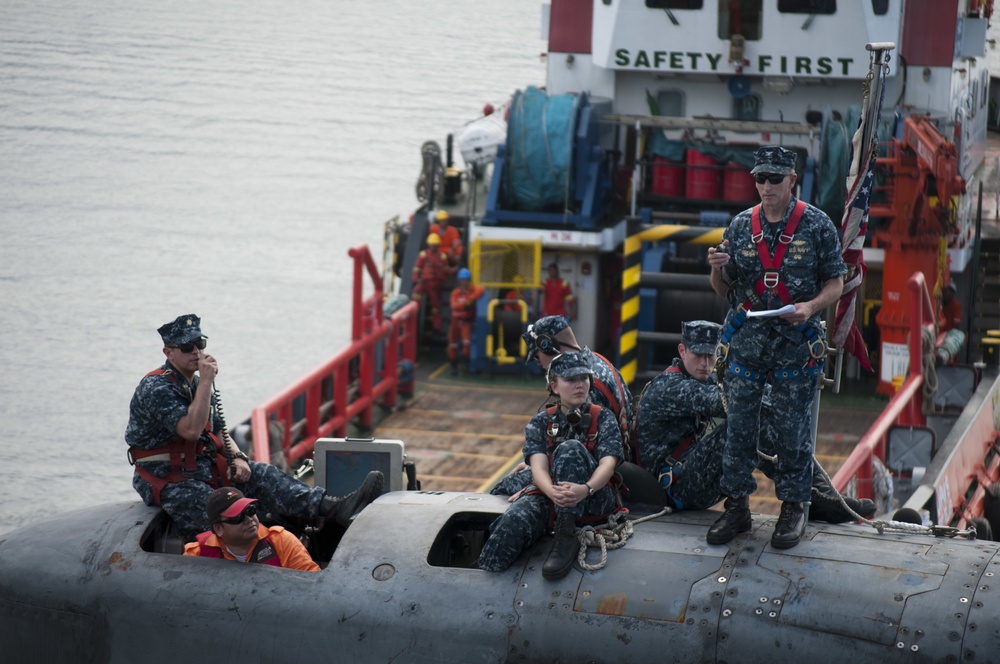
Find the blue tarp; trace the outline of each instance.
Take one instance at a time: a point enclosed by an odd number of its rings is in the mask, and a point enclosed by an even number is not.
[[[505,208],[530,211],[563,210],[571,190],[571,167],[578,99],[576,95],[568,94],[551,97],[536,87],[530,86],[523,92],[517,91],[512,101],[508,123],[504,188]]]

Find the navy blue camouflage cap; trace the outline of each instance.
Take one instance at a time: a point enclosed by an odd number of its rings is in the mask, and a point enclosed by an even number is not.
[[[754,151],[755,164],[750,174],[764,173],[777,174],[794,174],[797,158],[796,153],[788,149],[778,146],[765,146]]]
[[[557,376],[565,378],[569,378],[580,375],[588,375],[593,376],[593,372],[589,365],[580,353],[572,352],[568,352],[557,355],[550,364],[548,370],[548,380],[552,380]]]
[[[682,342],[688,351],[698,355],[714,354],[721,335],[722,326],[713,322],[702,320],[682,322]]]
[[[186,314],[178,317],[173,321],[163,325],[157,330],[161,337],[164,344],[184,344],[201,337],[207,338],[202,333],[200,329],[200,318],[194,314]]]
[[[527,346],[527,355],[526,364],[530,364],[539,350],[548,354],[557,354],[560,349],[560,343],[555,337],[561,332],[570,327],[567,319],[561,316],[548,316],[540,319],[533,324],[529,325],[527,330],[521,335]]]

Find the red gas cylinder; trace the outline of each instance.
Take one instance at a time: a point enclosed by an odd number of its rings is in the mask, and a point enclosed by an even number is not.
[[[721,170],[717,161],[712,157],[689,148],[686,154],[688,168],[685,189],[686,197],[690,199],[718,199],[720,194]]]
[[[758,197],[755,182],[747,167],[731,161],[726,164],[723,173],[723,200],[728,201],[752,203],[757,201]]]
[[[683,163],[671,161],[657,155],[653,160],[652,173],[652,193],[656,195],[678,197],[684,195],[685,179],[685,167]]]

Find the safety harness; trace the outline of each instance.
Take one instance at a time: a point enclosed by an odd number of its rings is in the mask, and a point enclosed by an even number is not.
[[[688,449],[697,438],[696,434],[681,440],[669,458],[675,463]],[[680,367],[672,365],[661,372],[661,376],[671,373],[684,373]],[[637,447],[635,454],[635,463],[641,467],[646,468]],[[651,380],[643,389],[636,407],[637,414],[643,398],[647,389],[652,382]],[[698,416],[694,416],[697,424],[696,428],[700,430],[702,417]]]
[[[587,412],[581,415],[580,425],[588,433],[581,439],[577,438],[593,457],[596,448],[599,414],[602,408],[595,404],[591,404]],[[550,468],[553,468],[555,451],[559,444],[569,439],[566,435],[560,436],[560,431],[555,418],[560,405],[552,405],[546,411],[548,422],[546,429],[547,443],[547,454]],[[609,515],[623,510],[620,493],[623,483],[620,475],[616,471],[607,484],[614,489],[613,493],[615,500],[614,507],[608,512],[598,515],[584,515],[576,519],[579,523],[598,523],[607,519]],[[554,505],[550,505],[549,524],[550,529],[554,526],[556,514]],[[525,495],[544,495],[542,491],[536,487],[530,487],[525,491]]]
[[[763,382],[771,378],[787,380],[794,380],[819,376],[823,370],[823,360],[826,354],[826,344],[814,326],[805,323],[794,326],[804,335],[812,358],[808,364],[800,369],[785,369],[774,371],[760,371],[748,369],[728,359],[729,345],[733,337],[746,321],[748,313],[752,310],[753,300],[760,302],[759,298],[769,291],[775,293],[783,305],[791,304],[792,299],[785,284],[781,281],[780,272],[787,249],[793,238],[806,207],[806,203],[798,199],[784,231],[779,234],[777,246],[773,254],[769,250],[762,229],[759,204],[753,208],[751,216],[751,240],[756,246],[759,259],[764,270],[763,276],[754,286],[752,292],[726,324],[716,350],[717,364],[716,369],[719,374],[724,363],[730,373],[757,382]]]
[[[620,399],[616,397],[609,386],[595,376],[593,384],[605,397],[610,405],[612,411],[616,417],[622,437],[622,441],[626,460],[636,455],[632,453],[630,443],[633,437],[632,432],[633,431],[625,401],[625,389],[620,376],[612,363],[602,355],[592,351],[592,354],[606,364],[615,381]]]
[[[129,463],[135,467],[135,472],[152,487],[154,504],[160,505],[160,493],[167,484],[188,481],[190,474],[197,470],[197,456],[204,455],[212,457],[212,479],[208,483],[213,489],[227,485],[228,470],[225,457],[220,452],[223,446],[220,440],[212,430],[212,418],[208,419],[200,439],[191,441],[175,436],[163,446],[148,450],[130,446],[127,452]],[[170,471],[165,477],[158,477],[136,462],[159,462],[170,461]],[[146,377],[160,375],[177,384],[179,379],[173,371],[161,367],[148,373]],[[206,435],[209,441],[204,441]]]
[[[276,550],[270,539],[265,537],[259,540],[246,558],[246,562],[264,564],[281,567],[281,563]],[[213,534],[210,530],[195,536],[199,544],[199,556],[218,559],[223,557],[221,547],[207,545],[207,541]],[[274,526],[275,530],[282,527]]]

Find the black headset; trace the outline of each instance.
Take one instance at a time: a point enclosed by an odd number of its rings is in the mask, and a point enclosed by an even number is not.
[[[534,331],[534,324],[528,326],[527,331],[538,350],[546,354],[550,354],[554,355],[560,353],[561,347],[560,343],[555,337],[545,334],[539,334]]]

